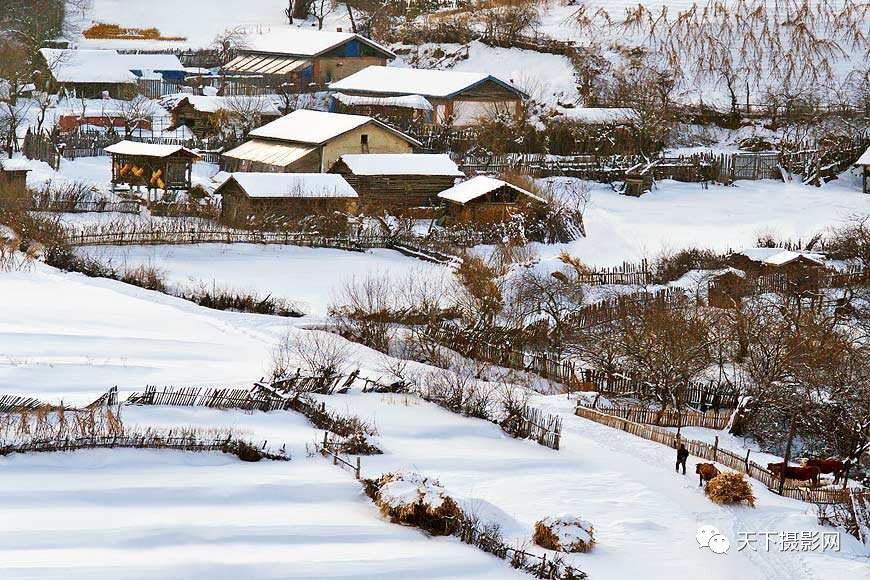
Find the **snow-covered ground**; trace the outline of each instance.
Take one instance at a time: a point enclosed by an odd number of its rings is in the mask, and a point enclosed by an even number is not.
[[[96,450],[71,453],[15,455],[0,458],[3,477],[0,483],[0,577],[11,580],[59,578],[81,580],[108,577],[131,579],[344,578],[522,578],[504,562],[450,538],[433,539],[383,520],[351,475],[318,458],[306,458],[304,445],[313,441],[314,432],[299,414],[284,413],[267,415],[258,414],[252,425],[277,424],[294,457],[290,462],[243,463],[231,455],[151,450]],[[229,413],[200,410],[189,413],[191,422],[221,423]],[[187,423],[186,411],[154,410],[172,424]],[[131,409],[129,420],[151,418]]]
[[[711,185],[706,188],[702,184],[661,181],[653,191],[637,198],[617,194],[607,184],[590,184],[591,199],[584,215],[587,237],[565,244],[534,246],[543,259],[555,259],[561,250],[566,250],[592,265],[615,265],[625,260],[636,261],[645,257],[653,258],[662,251],[693,247],[727,250],[754,246],[759,234],[770,233],[779,238],[808,240],[813,234],[840,223],[851,216],[870,212],[870,197],[862,194],[859,181],[850,172],[818,189],[795,182],[784,183],[766,180],[737,182],[732,186]],[[557,190],[565,183],[565,177],[544,180],[553,183]]]
[[[424,278],[434,283],[451,274],[447,268],[407,257],[393,250],[375,249],[362,253],[334,249],[271,245],[233,244],[198,244],[182,246],[110,246],[84,247],[78,251],[105,261],[109,261],[119,268],[152,265],[163,271],[169,283],[177,287],[189,287],[203,284],[236,290],[250,290],[262,296],[268,294],[284,298],[302,308],[305,313],[320,316],[325,315],[329,306],[348,283],[370,276],[385,276],[395,279],[411,276]]]

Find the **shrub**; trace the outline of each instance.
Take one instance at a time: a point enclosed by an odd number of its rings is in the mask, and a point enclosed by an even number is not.
[[[148,266],[142,265],[123,272],[120,277],[120,281],[147,289],[162,292],[166,292],[165,274],[160,269],[154,266]]]
[[[464,514],[453,499],[448,495],[438,481],[413,472],[400,472],[384,474],[369,486],[370,491],[374,496],[374,500],[384,516],[389,517],[391,521],[417,527],[433,535],[450,535],[456,532],[464,519]]]
[[[593,533],[594,529],[591,523],[569,514],[564,514],[557,516],[549,516],[535,523],[533,539],[534,543],[546,549],[563,552],[589,552],[593,547],[595,542]]]
[[[239,440],[232,440],[223,450],[224,452],[236,455],[241,461],[250,462],[258,462],[265,456],[259,448],[245,441]]]
[[[751,485],[743,474],[738,472],[721,473],[721,474],[709,481],[705,489],[705,494],[714,502],[720,504],[729,504],[745,502],[754,508],[756,499],[753,493]]]
[[[658,257],[654,267],[656,282],[665,283],[676,280],[691,270],[700,269],[719,269],[728,265],[726,256],[708,249],[688,248],[675,252],[669,252],[663,253]]]

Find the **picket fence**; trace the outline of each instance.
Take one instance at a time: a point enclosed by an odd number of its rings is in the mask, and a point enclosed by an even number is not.
[[[700,441],[682,438],[677,434],[662,427],[638,423],[625,418],[614,416],[604,412],[578,405],[575,410],[575,415],[675,449],[682,443],[688,450],[691,455],[721,464],[764,483],[773,493],[778,493],[779,478],[762,466],[750,460],[750,449],[744,456],[718,447],[718,437],[713,445]],[[818,504],[845,504],[851,502],[849,490],[824,488],[814,489],[799,487],[784,487],[782,496]]]

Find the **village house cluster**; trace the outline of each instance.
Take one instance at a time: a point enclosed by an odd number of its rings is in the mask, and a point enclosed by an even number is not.
[[[60,131],[124,131],[126,140],[104,149],[112,156],[112,188],[136,187],[148,189],[148,201],[157,201],[159,191],[181,191],[191,188],[191,165],[200,157],[185,144],[185,138],[212,139],[227,125],[246,123],[239,142],[220,151],[222,217],[230,222],[264,212],[299,215],[328,208],[431,212],[440,207],[446,216],[481,207],[477,214],[491,220],[501,219],[517,203],[547,203],[523,188],[490,178],[470,180],[447,154],[430,152],[410,129],[449,130],[472,127],[488,114],[521,115],[528,95],[510,82],[486,73],[415,69],[388,65],[397,56],[381,45],[356,33],[306,30],[286,25],[254,36],[237,49],[218,68],[185,67],[175,54],[128,54],[114,50],[80,50],[66,46],[42,49],[50,88],[67,97],[57,122]],[[131,117],[129,103],[138,93],[157,98],[169,109],[168,125],[159,133],[156,121],[146,112]],[[172,144],[151,137],[173,136]],[[274,98],[284,96],[283,108]]]

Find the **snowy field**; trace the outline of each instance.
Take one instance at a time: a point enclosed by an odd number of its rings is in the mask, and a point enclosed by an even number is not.
[[[759,235],[769,233],[779,238],[808,240],[813,234],[841,223],[851,215],[870,213],[870,196],[862,195],[858,179],[848,173],[818,189],[795,182],[739,181],[733,186],[711,185],[705,189],[702,184],[664,181],[658,183],[655,190],[638,198],[616,194],[607,184],[591,184],[591,199],[584,215],[587,237],[565,244],[535,246],[543,260],[554,259],[563,248],[591,265],[605,266],[654,257],[661,252],[695,246],[725,251],[754,246]],[[554,183],[557,191],[563,178],[545,180]]]
[[[180,288],[204,285],[235,290],[252,291],[262,296],[268,294],[284,298],[300,307],[305,313],[324,317],[330,304],[348,283],[373,275],[401,279],[409,276],[418,277],[437,283],[450,274],[448,268],[407,257],[393,250],[375,249],[364,252],[353,252],[334,249],[271,245],[233,244],[199,244],[171,246],[102,246],[80,248],[79,252],[107,261],[120,268],[150,265],[162,270],[170,284]]]
[[[141,389],[148,384],[249,384],[263,375],[276,339],[287,331],[290,319],[220,312],[199,307],[186,301],[105,279],[94,279],[37,265],[32,272],[0,273],[0,345],[0,392],[33,395],[43,398],[79,403],[92,401],[98,394],[116,384],[123,389]]]
[[[352,476],[317,458],[306,459],[304,445],[313,441],[316,434],[301,415],[287,412],[250,416],[206,410],[131,409],[123,415],[129,423],[139,419],[170,424],[247,422],[267,433],[273,424],[294,457],[290,462],[243,463],[231,455],[149,450],[98,450],[51,454],[15,455],[0,458],[3,477],[0,486],[0,577],[11,580],[62,578],[80,580],[108,577],[129,579],[344,578],[522,578],[502,561],[452,539],[429,539],[413,529],[392,525],[382,519]]]

